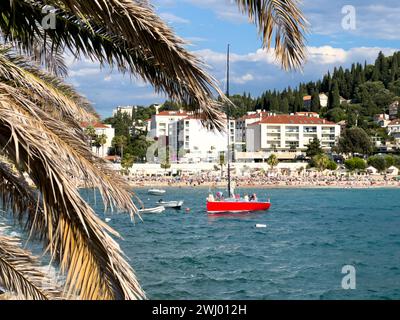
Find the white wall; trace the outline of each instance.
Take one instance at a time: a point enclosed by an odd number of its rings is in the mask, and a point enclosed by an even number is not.
[[[92,152],[97,155],[97,151],[100,157],[106,157],[109,153],[110,150],[112,146],[112,141],[115,135],[115,129],[110,126],[112,125],[105,125],[109,128],[95,128],[97,136],[104,134],[107,136],[107,140],[106,144],[98,149],[94,146],[92,148]]]

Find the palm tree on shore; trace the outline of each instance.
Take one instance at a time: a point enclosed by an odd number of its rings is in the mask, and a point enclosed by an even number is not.
[[[100,147],[98,148],[102,148],[102,157],[104,157],[104,146],[107,142],[107,135],[103,134],[102,134],[96,137],[96,144]],[[99,155],[99,151],[98,149],[98,153]]]
[[[93,142],[93,141],[96,137],[96,129],[92,126],[94,125],[89,125],[85,130],[84,132],[88,137],[90,148],[92,148]]]
[[[270,168],[272,172],[275,166],[276,167],[279,163],[279,161],[276,155],[275,154],[271,154],[267,160],[267,164],[271,167]]]
[[[126,136],[120,135],[118,136],[116,136],[113,138],[112,145],[115,147],[116,151],[119,150],[121,159],[121,162],[124,157],[124,148],[127,144],[128,141],[127,140]]]
[[[67,74],[62,53],[69,50],[76,58],[85,57],[142,78],[153,86],[157,92],[164,92],[172,99],[184,104],[186,109],[202,115],[203,124],[211,128],[222,129],[220,103],[213,99],[213,92],[225,99],[215,80],[206,73],[202,62],[184,48],[184,44],[158,16],[146,1],[132,0],[37,0],[13,0],[0,2],[0,29],[0,191],[3,209],[10,217],[24,225],[31,238],[41,241],[60,273],[66,275],[63,291],[43,283],[44,274],[39,272],[35,260],[17,242],[4,236],[0,236],[0,286],[24,298],[33,299],[68,298],[95,299],[139,299],[145,297],[132,269],[126,261],[120,248],[112,236],[120,236],[99,218],[78,192],[79,185],[98,188],[107,209],[119,209],[133,215],[138,211],[131,199],[133,194],[122,178],[110,171],[102,160],[93,155],[87,143],[87,137],[79,126],[81,121],[96,121],[92,106],[72,88],[57,77]],[[305,22],[297,6],[297,0],[237,1],[238,6],[258,27],[263,39],[263,46],[269,49],[274,38],[275,53],[285,69],[298,68],[305,58],[304,41]],[[41,24],[45,5],[52,5],[55,9],[56,29],[45,29]],[[24,174],[29,176],[36,188],[32,189],[26,181]],[[21,55],[28,55],[34,59],[26,59]]]

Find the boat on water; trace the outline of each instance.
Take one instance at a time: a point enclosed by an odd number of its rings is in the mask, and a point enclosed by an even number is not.
[[[159,214],[165,211],[165,207],[163,206],[156,206],[158,207],[143,209],[139,210],[139,214]]]
[[[148,192],[149,194],[154,195],[164,195],[166,192],[166,190],[160,189],[149,189]]]
[[[267,211],[271,206],[269,199],[264,202],[258,200],[256,195],[254,193],[250,198],[246,195],[243,199],[239,196],[235,196],[233,186],[231,180],[231,164],[230,166],[232,152],[231,151],[230,135],[227,134],[228,138],[227,151],[227,157],[228,195],[227,199],[223,198],[222,194],[218,192],[216,198],[211,194],[208,196],[206,205],[208,214],[239,213],[244,213],[258,211]],[[227,57],[227,90],[226,95],[229,99],[229,61],[230,47],[228,44]],[[226,112],[227,124],[227,132],[230,132],[230,107],[228,103]]]
[[[257,211],[265,211],[271,208],[271,204],[269,200],[264,202],[260,201],[249,201],[242,199],[238,199],[232,198],[230,199],[225,199],[214,201],[207,201],[207,211],[209,214],[228,213],[241,213]]]
[[[180,209],[184,203],[185,202],[181,200],[179,201],[166,201],[160,200],[157,204],[161,205],[159,206],[164,206],[165,208]]]

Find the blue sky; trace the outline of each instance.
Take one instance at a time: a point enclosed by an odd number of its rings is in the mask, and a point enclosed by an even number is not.
[[[349,66],[353,62],[372,62],[380,50],[388,55],[400,49],[400,4],[398,0],[375,1],[369,0],[354,0],[350,1],[336,0],[303,0],[300,5],[310,25],[310,32],[307,37],[308,59],[303,72],[285,72],[277,65],[271,52],[267,53],[261,49],[261,42],[255,26],[248,23],[247,19],[239,13],[236,5],[231,0],[155,0],[150,1],[161,16],[175,31],[178,35],[191,43],[187,48],[199,56],[208,66],[208,71],[219,81],[221,88],[225,89],[225,64],[226,46],[228,42],[232,47],[231,93],[250,92],[253,96],[257,96],[267,89],[281,89],[288,86],[296,86],[301,82],[320,79],[323,74],[337,66]],[[85,60],[75,61],[67,59],[70,70],[68,81],[76,86],[80,92],[88,98],[103,118],[112,114],[112,109],[119,105],[146,105],[163,102],[166,97],[155,94],[153,89],[141,80],[122,75],[107,68],[100,70],[98,64]],[[343,14],[342,9],[346,4],[355,7],[356,23],[354,30],[347,30],[342,27]]]

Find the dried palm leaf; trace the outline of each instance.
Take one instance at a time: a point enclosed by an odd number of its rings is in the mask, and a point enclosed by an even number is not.
[[[63,299],[63,292],[56,280],[49,276],[44,271],[38,260],[29,252],[21,248],[20,241],[13,237],[8,237],[1,234],[5,229],[0,227],[0,285],[9,292],[17,299],[39,300],[58,299]]]

